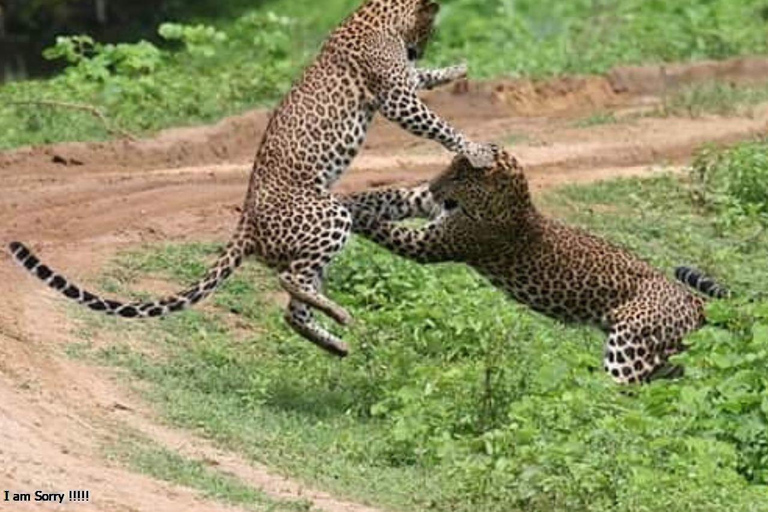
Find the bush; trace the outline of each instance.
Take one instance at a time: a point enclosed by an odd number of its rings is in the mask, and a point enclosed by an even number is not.
[[[624,0],[611,2],[590,0],[489,0],[479,3],[474,0],[445,0],[435,44],[435,60],[444,63],[469,58],[472,72],[481,76],[512,75],[548,75],[566,73],[602,73],[619,63],[663,62],[708,58],[723,58],[744,53],[762,53],[768,49],[768,43],[765,37],[764,2],[760,0],[711,0],[687,2],[655,0]]]
[[[729,225],[745,220],[757,221],[764,225],[768,224],[768,141],[763,140],[740,145],[724,152],[713,149],[704,150],[697,156],[692,167],[692,176],[696,186],[695,193],[700,204],[712,209],[720,215],[719,221]]]
[[[69,65],[60,76],[44,82],[11,83],[0,88],[0,125],[9,127],[0,142],[0,149],[27,143],[46,143],[61,140],[80,140],[106,137],[105,128],[86,115],[74,113],[55,103],[75,102],[96,106],[110,119],[125,130],[140,133],[176,124],[210,121],[274,99],[289,86],[299,63],[293,60],[295,44],[288,35],[294,20],[267,12],[247,14],[231,24],[226,32],[204,25],[162,24],[159,29],[160,36],[179,49],[161,48],[147,41],[131,44],[101,44],[86,36],[59,37],[55,46],[45,51],[46,58],[65,59]],[[33,105],[38,100],[46,101],[47,105]]]
[[[677,403],[676,412],[689,419],[692,429],[714,437],[735,447],[737,455],[737,468],[751,483],[768,484],[768,354],[768,302],[758,302],[748,304],[714,303],[708,308],[708,319],[715,324],[726,326],[728,330],[706,329],[691,337],[692,349],[682,359],[690,371],[686,384],[675,390],[670,403]]]

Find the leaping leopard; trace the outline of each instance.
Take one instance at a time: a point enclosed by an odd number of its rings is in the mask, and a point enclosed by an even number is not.
[[[670,356],[684,350],[683,338],[705,323],[704,299],[625,250],[595,236],[543,216],[534,206],[523,170],[515,158],[498,149],[494,165],[484,170],[473,169],[465,157],[457,156],[449,167],[429,184],[409,189],[388,189],[347,195],[342,199],[354,218],[354,230],[399,255],[424,263],[465,262],[514,299],[547,316],[565,321],[596,325],[607,334],[603,361],[605,370],[619,383],[641,382],[660,376],[672,376],[681,369],[667,363]],[[728,290],[694,270],[682,266],[675,273],[679,280],[709,297],[720,298],[730,295]],[[393,222],[411,217],[434,218],[422,228],[410,228]]]
[[[168,298],[150,302],[128,303],[104,299],[80,288],[46,266],[19,241],[8,246],[15,259],[52,288],[94,310],[127,318],[154,317],[185,309],[211,294],[247,257],[253,255],[279,273],[280,283],[291,296],[285,319],[296,332],[333,354],[344,356],[348,350],[343,341],[314,322],[312,308],[316,308],[343,325],[351,320],[350,314],[321,293],[324,269],[344,245],[351,231],[352,217],[343,204],[328,191],[357,154],[376,111],[415,135],[435,140],[451,151],[468,155],[478,166],[491,159],[490,147],[472,142],[431,111],[418,97],[416,91],[450,82],[467,74],[464,65],[432,70],[416,68],[413,61],[420,57],[430,36],[439,6],[431,0],[368,0],[328,37],[315,61],[304,72],[273,113],[255,157],[242,215],[226,250],[200,282]]]

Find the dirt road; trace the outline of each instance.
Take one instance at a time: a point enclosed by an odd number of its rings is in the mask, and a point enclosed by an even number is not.
[[[95,368],[65,356],[64,347],[71,341],[66,319],[52,295],[13,266],[7,257],[0,259],[0,488],[21,492],[89,489],[91,501],[77,505],[79,511],[200,511],[233,510],[190,489],[158,481],[131,472],[104,457],[102,447],[128,429],[139,432],[174,451],[212,464],[275,497],[309,499],[318,510],[358,512],[375,510],[313,490],[219,450],[205,440],[165,427],[151,408],[116,382],[108,369]],[[0,155],[0,244],[17,238],[28,242],[52,264],[85,284],[97,274],[101,264],[117,251],[144,241],[226,240],[244,193],[249,164],[269,113],[256,111],[207,127],[170,130],[151,140],[29,148]],[[667,68],[630,68],[617,71],[605,78],[567,79],[543,83],[524,82],[468,84],[427,94],[428,103],[475,139],[496,141],[512,148],[526,166],[535,190],[564,184],[649,173],[685,163],[696,148],[707,142],[726,144],[766,133],[767,109],[759,106],[749,117],[676,118],[644,115],[658,108],[669,87],[713,77],[736,81],[768,80],[768,64],[761,60],[741,60],[727,63]],[[377,123],[361,156],[339,186],[339,190],[424,181],[449,161],[450,156],[431,143],[415,139],[383,121]],[[50,504],[9,505],[0,500],[0,510],[56,510],[64,507]],[[615,119],[602,123],[589,116],[610,111]]]

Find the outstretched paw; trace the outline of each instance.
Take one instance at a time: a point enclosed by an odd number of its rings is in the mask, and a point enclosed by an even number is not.
[[[453,66],[448,69],[447,77],[448,81],[453,81],[467,78],[468,74],[468,67],[466,63],[463,63]]]
[[[471,165],[477,169],[494,167],[495,158],[499,150],[497,144],[482,144],[473,142],[469,144],[464,154],[468,159]]]

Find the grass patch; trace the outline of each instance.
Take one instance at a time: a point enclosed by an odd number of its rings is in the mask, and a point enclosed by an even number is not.
[[[674,116],[695,118],[709,115],[754,117],[758,105],[768,102],[768,85],[739,85],[730,83],[710,82],[683,87],[664,98],[662,106],[645,112],[617,116],[615,112],[605,111],[597,112],[574,122],[572,126],[576,128],[587,128],[624,122],[633,122],[641,118]]]
[[[750,220],[723,230],[718,216],[700,210],[693,202],[695,190],[690,183],[681,184],[678,177],[671,175],[649,180],[640,178],[606,182],[586,187],[566,187],[546,200],[554,206],[568,204],[570,212],[564,213],[570,220],[627,247],[646,258],[657,266],[668,271],[682,264],[689,264],[699,267],[738,290],[768,290],[768,276],[756,276],[750,270],[768,262],[758,253],[767,247],[767,240],[761,237],[751,240],[758,225]],[[611,209],[609,214],[596,213],[606,208]],[[751,263],[756,256],[759,262]]]
[[[727,115],[753,115],[754,107],[768,100],[768,85],[742,85],[715,82],[687,87],[676,92],[666,99],[661,115],[684,115],[694,117],[699,117],[706,114]]]
[[[579,120],[572,125],[577,128],[587,128],[591,127],[618,123],[620,121],[613,112],[598,112]]]
[[[768,140],[758,140],[751,143],[742,144],[721,153],[711,148],[700,152],[694,163],[692,174],[696,187],[694,191],[696,202],[700,206],[716,213],[720,225],[727,229],[752,221],[760,225],[761,230],[768,227],[768,189],[765,185],[768,178]]]
[[[768,423],[763,398],[767,388],[768,305],[715,304],[712,316],[731,326],[731,332],[709,326],[691,338],[694,348],[683,358],[689,373],[681,382],[662,382],[629,390],[618,388],[599,370],[603,339],[595,330],[563,326],[515,305],[466,268],[454,265],[418,266],[356,239],[335,263],[329,276],[329,294],[357,317],[356,326],[340,331],[354,350],[345,361],[334,360],[289,331],[269,298],[275,280],[260,266],[247,263],[206,307],[145,325],[144,346],[127,347],[121,340],[137,328],[113,319],[104,320],[114,342],[91,351],[102,363],[119,367],[174,424],[195,431],[247,457],[341,495],[403,510],[515,512],[563,511],[736,512],[765,510]],[[698,265],[739,292],[768,291],[768,241],[764,235],[742,243],[757,224],[753,218],[724,230],[715,212],[692,200],[691,185],[672,176],[565,188],[542,199],[574,222],[627,246],[665,270],[686,262]],[[203,261],[212,259],[214,249],[206,245],[155,247],[124,257],[117,266],[126,284],[145,273],[181,282],[202,273]],[[233,334],[233,314],[239,328]]]
[[[529,135],[521,133],[514,133],[505,135],[502,141],[504,146],[513,146],[531,142],[531,138]]]
[[[330,30],[358,5],[358,0],[273,0],[258,8],[241,12],[244,2],[237,1],[228,12],[240,12],[239,17],[205,21],[212,26],[171,24],[159,27],[164,42],[155,45],[148,43],[102,45],[85,37],[63,39],[48,55],[66,59],[70,65],[65,73],[50,80],[6,84],[0,87],[0,149],[68,140],[104,139],[111,135],[93,114],[66,107],[23,103],[31,101],[73,102],[98,107],[115,126],[141,135],[169,126],[209,122],[256,106],[273,104],[286,90]],[[427,59],[427,65],[446,65],[467,60],[473,77],[519,76],[542,77],[572,73],[602,73],[617,64],[689,60],[766,53],[764,0],[698,0],[685,3],[624,0],[614,2],[539,0],[491,0],[479,3],[474,0],[443,0],[439,28]]]
[[[129,436],[127,439],[106,449],[109,459],[115,460],[135,471],[145,474],[157,479],[198,490],[206,497],[229,504],[239,505],[258,512],[310,512],[311,504],[306,501],[275,500],[258,490],[252,488],[231,475],[224,474],[211,468],[202,461],[190,459],[157,445],[148,439]]]

